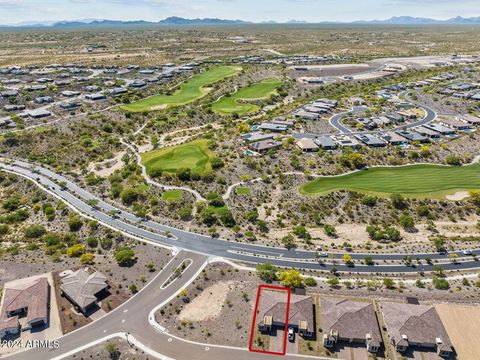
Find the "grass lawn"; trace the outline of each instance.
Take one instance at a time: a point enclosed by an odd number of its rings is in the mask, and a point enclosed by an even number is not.
[[[282,85],[282,81],[274,78],[272,79],[268,79],[241,89],[230,96],[224,96],[216,102],[212,104],[212,109],[216,112],[222,114],[229,114],[236,113],[241,116],[247,113],[255,112],[259,110],[259,106],[254,104],[246,104],[239,101],[244,101],[266,99],[275,93],[277,88]]]
[[[453,194],[458,191],[465,191],[473,189],[480,189],[480,163],[459,167],[432,165],[414,165],[402,167],[385,167],[373,168],[359,172],[337,177],[322,177],[301,186],[299,190],[303,195],[324,195],[334,191],[343,190],[355,191],[385,197],[395,193],[415,198],[443,198],[449,194]]]
[[[211,171],[211,166],[210,161],[214,154],[213,152],[208,149],[208,140],[202,139],[172,147],[163,148],[142,154],[142,162],[145,166],[148,172],[155,170],[160,170],[163,172],[174,174],[180,169],[187,168],[193,173],[203,174]]]
[[[139,191],[144,192],[148,191],[149,190],[149,186],[150,185],[143,183],[141,184],[136,187]]]
[[[205,87],[213,84],[230,76],[236,75],[241,71],[241,67],[229,66],[217,66],[194,76],[189,80],[181,84],[180,88],[171,95],[155,95],[129,104],[125,104],[121,106],[122,109],[130,112],[139,112],[156,110],[171,106],[178,106],[190,103],[206,95],[208,91]]]
[[[250,195],[251,193],[251,189],[247,187],[237,187],[236,190],[236,194],[239,195]]]
[[[181,190],[170,190],[168,191],[164,191],[162,195],[162,200],[167,201],[177,201],[181,199],[182,194]]]

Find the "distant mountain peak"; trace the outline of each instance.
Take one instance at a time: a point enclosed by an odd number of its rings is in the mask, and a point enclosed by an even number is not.
[[[125,27],[146,26],[172,26],[231,25],[237,25],[250,24],[251,22],[241,20],[237,20],[213,18],[199,18],[191,19],[175,16],[171,16],[157,22],[142,20],[119,20],[97,19],[68,20],[53,22],[25,22],[11,25],[0,25],[1,28],[43,27],[66,28],[89,28]],[[474,17],[466,18],[458,16],[445,20],[441,20],[428,18],[407,16],[395,16],[388,19],[380,20],[363,20],[350,22],[326,21],[309,22],[299,19],[293,19],[286,22],[279,22],[271,20],[265,20],[259,24],[344,24],[364,24],[393,25],[480,25],[480,17]]]

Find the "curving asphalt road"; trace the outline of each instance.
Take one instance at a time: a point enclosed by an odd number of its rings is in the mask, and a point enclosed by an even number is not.
[[[378,265],[372,266],[362,265],[348,266],[340,262],[344,253],[331,253],[330,257],[340,260],[338,264],[325,264],[315,260],[315,253],[311,251],[295,250],[253,244],[232,242],[182,230],[152,221],[142,219],[129,212],[117,208],[96,197],[61,175],[42,167],[35,166],[26,162],[14,160],[9,162],[0,161],[1,168],[5,171],[17,174],[33,181],[47,190],[53,195],[61,199],[78,212],[126,234],[165,246],[178,248],[214,257],[219,257],[238,262],[257,264],[269,262],[281,267],[293,267],[301,269],[320,270],[331,270],[334,266],[338,271],[351,272],[380,273],[405,273],[423,271],[431,271],[431,266],[423,261],[414,267],[410,267],[403,264],[387,265],[384,261],[395,260],[402,260],[406,254],[378,254],[354,253],[350,254],[354,260],[361,260],[369,254]],[[414,260],[430,258],[435,261],[442,259],[446,262],[441,264],[445,270],[468,269],[480,268],[480,262],[471,258],[461,259],[465,256],[460,252],[456,252],[459,260],[455,263],[449,262],[447,254],[429,253],[421,253],[409,254]],[[86,203],[90,200],[95,200],[99,203],[93,207]],[[478,253],[480,249],[474,249]]]
[[[337,129],[339,131],[344,134],[358,134],[377,133],[382,132],[378,130],[376,131],[353,131],[347,127],[342,124],[342,119],[348,114],[357,114],[365,112],[369,108],[364,106],[354,106],[351,110],[333,115],[329,120],[330,125]],[[423,109],[426,113],[425,117],[414,122],[393,128],[388,131],[391,131],[406,129],[409,129],[430,123],[437,118],[437,114],[434,110],[427,106],[419,103],[409,98],[406,91],[399,93],[399,96],[404,97],[406,101],[410,103]],[[308,134],[313,135],[317,136],[320,134]]]

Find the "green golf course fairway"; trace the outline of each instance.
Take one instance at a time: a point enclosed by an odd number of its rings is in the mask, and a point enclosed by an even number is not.
[[[400,167],[379,167],[336,177],[321,177],[303,185],[299,189],[300,193],[307,195],[324,195],[334,191],[347,190],[385,197],[394,194],[401,194],[408,197],[417,198],[443,198],[447,195],[462,191],[466,191],[474,189],[480,189],[480,163],[459,167],[432,165],[415,165]]]
[[[272,79],[267,79],[260,82],[241,89],[230,96],[224,96],[216,102],[212,104],[212,109],[216,112],[222,114],[229,114],[236,113],[241,116],[245,114],[258,111],[260,107],[254,104],[247,104],[240,102],[240,100],[247,101],[266,99],[275,93],[277,88],[282,85],[282,81],[274,78]]]
[[[203,139],[176,146],[164,148],[148,152],[141,155],[143,164],[149,172],[153,170],[160,170],[167,173],[175,174],[179,169],[186,168],[190,169],[191,173],[203,174],[211,171],[210,159],[214,156],[214,153],[208,149],[208,140]]]
[[[155,95],[129,104],[125,104],[121,106],[122,109],[130,112],[140,112],[158,110],[167,107],[184,105],[194,101],[206,95],[208,92],[204,87],[215,83],[226,78],[237,74],[241,71],[241,67],[231,66],[218,66],[196,75],[186,82],[180,85],[180,88],[171,95]]]

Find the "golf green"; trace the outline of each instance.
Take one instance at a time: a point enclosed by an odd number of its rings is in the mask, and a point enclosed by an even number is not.
[[[305,195],[324,195],[334,191],[348,190],[385,197],[395,193],[415,198],[443,198],[447,195],[462,191],[466,191],[474,189],[480,189],[480,163],[460,167],[433,165],[415,165],[395,167],[379,167],[335,177],[321,177],[301,186],[299,192]]]
[[[168,191],[164,191],[162,195],[162,200],[167,201],[176,201],[180,200],[182,196],[182,192],[179,190],[166,190]]]
[[[217,66],[194,76],[189,80],[180,85],[180,88],[171,95],[156,95],[128,104],[122,105],[121,109],[131,112],[138,112],[158,110],[171,106],[178,106],[187,104],[201,98],[209,92],[204,88],[226,78],[237,74],[241,71],[241,67],[231,66]]]
[[[229,114],[236,113],[240,116],[249,113],[258,111],[261,108],[255,104],[243,103],[246,102],[256,100],[266,99],[275,94],[277,88],[281,86],[282,82],[278,79],[272,78],[274,79],[267,79],[255,84],[250,85],[229,96],[224,96],[216,102],[212,104],[212,109],[216,112],[222,114]]]
[[[203,174],[207,172],[211,171],[210,159],[215,155],[208,148],[208,140],[202,139],[176,146],[164,148],[145,153],[141,155],[143,163],[149,173],[155,170],[160,170],[163,172],[175,174],[180,169],[185,168],[189,169],[193,173]]]

